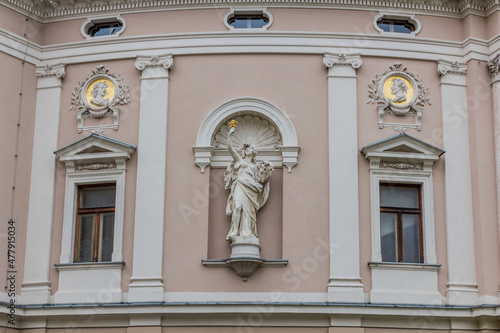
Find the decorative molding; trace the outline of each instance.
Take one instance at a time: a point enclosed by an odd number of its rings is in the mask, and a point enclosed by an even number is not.
[[[438,68],[437,70],[440,75],[452,74],[461,75],[466,75],[467,73],[467,64],[456,61],[454,62],[447,60],[446,60],[440,59],[442,60],[438,60]]]
[[[156,56],[138,56],[136,62],[135,61],[135,66],[137,70],[142,71],[147,67],[163,67],[168,70],[169,69],[173,67],[173,59],[172,55],[168,55],[158,56],[154,55]]]
[[[499,74],[500,70],[500,53],[499,53],[491,60],[487,64],[490,76],[492,80],[492,83],[494,83],[500,80]]]
[[[236,150],[242,150],[245,143],[250,143],[256,146],[258,152],[264,150],[279,151],[281,145],[281,136],[274,126],[273,126],[267,121],[257,116],[245,115],[247,116],[233,118],[238,122],[237,128],[233,135],[233,144]],[[217,150],[227,150],[227,137],[229,130],[228,124],[223,124],[217,133],[214,137],[213,147]]]
[[[130,101],[129,88],[125,84],[120,76],[110,72],[104,65],[99,65],[84,81],[80,81],[78,86],[72,94],[70,111],[75,111],[77,115],[78,133],[82,133],[85,129],[95,134],[100,134],[106,129],[118,130],[120,109],[116,105],[127,105]],[[113,116],[113,125],[104,125],[88,127],[84,127],[84,118],[103,118],[101,117]]]
[[[52,65],[38,66],[36,68],[36,77],[41,78],[51,77],[54,76],[61,79],[64,79],[65,75],[65,64],[61,63],[59,64]]]
[[[74,172],[89,171],[108,170],[113,169],[124,170],[126,162],[135,151],[136,147],[119,141],[95,134],[91,134],[85,138],[58,150],[55,153],[65,165],[68,173]]]
[[[421,130],[421,124],[422,112],[425,105],[430,105],[429,91],[423,84],[418,75],[409,72],[407,68],[403,66],[401,62],[397,62],[381,75],[376,75],[375,79],[370,83],[368,92],[369,96],[367,103],[377,104],[378,120],[379,128],[389,127],[399,132],[404,132],[409,129],[414,129]],[[414,116],[415,120],[415,124],[388,123],[384,121],[384,115],[391,115],[402,116]]]
[[[283,259],[272,259],[268,260],[264,259],[248,258],[231,258],[227,259],[208,259],[202,260],[203,265],[209,267],[232,267],[242,278],[245,283],[257,268],[266,266],[271,267],[279,267],[286,266],[289,260]]]
[[[401,173],[415,171],[432,172],[433,163],[437,161],[444,152],[443,150],[411,136],[402,133],[374,143],[373,143],[362,148],[361,151],[370,162],[370,170],[383,169],[388,169],[397,170]]]
[[[229,120],[239,116],[243,118],[247,115],[257,116],[260,120],[254,119],[261,124],[270,124],[281,137],[282,145],[276,150],[276,138],[272,139],[269,144],[273,146],[273,149],[263,150],[257,157],[257,161],[268,160],[276,167],[287,166],[289,173],[297,163],[299,147],[295,129],[289,117],[277,106],[265,100],[252,97],[242,97],[233,99],[223,103],[215,108],[206,116],[201,125],[197,135],[196,144],[193,148],[195,155],[195,164],[200,167],[202,174],[207,166],[222,168],[226,168],[232,159],[228,151],[221,149],[215,149],[214,144],[221,146],[221,140],[224,141],[224,134],[220,133],[221,127]],[[269,127],[269,133],[274,133]],[[218,139],[214,138],[219,134]]]
[[[103,13],[112,11],[127,12],[137,12],[148,9],[157,9],[202,6],[207,4],[205,0],[188,0],[180,2],[174,2],[167,0],[154,1],[150,0],[137,0],[132,2],[125,0],[114,1],[112,6],[105,2],[90,0],[41,0],[32,2],[27,0],[1,0],[8,6],[26,14],[31,13],[34,18],[41,21],[48,22],[63,18],[85,15],[98,12]],[[498,7],[497,1],[468,0],[464,1],[442,1],[416,0],[406,1],[390,0],[382,2],[370,2],[363,0],[329,0],[321,3],[324,7],[349,9],[356,8],[378,10],[382,8],[392,10],[416,11],[458,16],[471,12],[486,16],[490,10]],[[298,1],[288,0],[273,0],[268,4],[295,6],[303,6],[307,5],[318,6],[318,2],[313,0],[302,0]],[[223,6],[228,5],[239,5],[237,0],[224,0],[216,4]],[[245,4],[252,5],[262,5],[262,1],[248,0]]]
[[[380,162],[379,167],[381,169],[392,169],[413,170],[424,170],[423,163],[418,163],[398,162],[391,162],[383,161],[385,162]]]
[[[355,69],[360,68],[362,64],[362,60],[359,54],[348,54],[350,55],[342,54],[337,55],[329,53],[325,53],[323,60],[323,64],[328,68],[335,66],[351,66]]]
[[[117,167],[116,163],[112,162],[107,162],[109,163],[102,163],[82,164],[77,164],[75,167],[75,171],[83,171],[111,169],[116,169]]]

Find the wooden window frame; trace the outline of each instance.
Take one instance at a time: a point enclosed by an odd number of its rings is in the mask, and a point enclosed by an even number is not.
[[[380,182],[379,189],[383,186],[390,187],[418,188],[418,209],[408,208],[387,207],[380,205],[380,214],[387,213],[396,214],[397,218],[396,228],[397,240],[397,245],[396,262],[405,263],[404,256],[403,218],[403,214],[414,214],[419,216],[419,230],[418,234],[419,238],[419,263],[424,263],[423,223],[422,216],[422,189],[421,184],[390,183],[384,182]],[[381,195],[379,200],[382,200]]]
[[[74,250],[74,263],[81,263],[86,261],[79,261],[80,235],[80,216],[87,214],[94,214],[93,231],[92,258],[92,262],[101,262],[100,258],[101,242],[102,235],[101,234],[101,214],[110,213],[115,214],[116,206],[116,193],[115,196],[115,205],[112,207],[88,208],[80,208],[81,202],[81,193],[82,189],[106,187],[112,187],[116,189],[116,183],[106,183],[102,184],[98,184],[78,185],[77,190],[76,215],[75,227]]]

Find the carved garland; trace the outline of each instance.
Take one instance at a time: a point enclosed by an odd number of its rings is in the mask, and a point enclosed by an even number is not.
[[[376,77],[369,85],[369,100],[366,102],[374,104],[374,103],[383,104],[388,103],[386,98],[381,90],[381,84],[380,86],[381,79],[389,75],[402,74],[411,78],[416,82],[418,90],[418,94],[414,104],[423,107],[426,105],[431,105],[430,101],[429,92],[427,88],[425,88],[419,77],[409,72],[406,67],[402,67],[402,63],[398,62],[391,66],[381,75],[376,75]]]
[[[379,128],[389,127],[399,132],[403,132],[411,128],[421,130],[421,118],[424,105],[431,105],[430,101],[429,92],[418,76],[408,71],[408,69],[399,62],[391,66],[381,75],[376,75],[375,79],[369,84],[368,97],[367,103],[378,104],[377,109],[379,116]],[[400,116],[415,116],[415,124],[392,124],[384,123],[383,117],[388,114]]]
[[[79,81],[79,85],[72,94],[71,105],[73,106],[68,110],[77,112],[78,128],[79,134],[84,130],[83,123],[83,119],[88,118],[101,118],[107,116],[113,116],[114,120],[113,129],[118,131],[118,118],[120,110],[116,105],[125,105],[129,103],[130,94],[129,89],[125,84],[120,76],[110,72],[104,65],[99,65],[96,70],[93,70],[89,76],[83,81]],[[101,96],[89,100],[87,93],[92,86],[94,91],[98,81],[103,82],[103,92],[108,95],[108,88],[114,93],[108,98]],[[102,132],[102,128],[91,128],[90,132]],[[101,100],[97,101],[99,97]]]

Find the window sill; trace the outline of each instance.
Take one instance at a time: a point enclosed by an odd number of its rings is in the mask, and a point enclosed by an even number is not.
[[[417,271],[438,271],[441,266],[440,264],[434,264],[412,263],[408,263],[386,262],[367,262],[371,269],[379,269],[394,270]]]
[[[113,269],[122,269],[126,263],[123,262],[95,262],[91,263],[80,263],[58,264],[54,265],[58,271],[71,271],[80,270]]]

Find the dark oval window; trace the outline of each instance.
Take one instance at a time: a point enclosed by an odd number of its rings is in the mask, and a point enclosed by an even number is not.
[[[269,23],[269,19],[263,15],[259,15],[237,14],[228,19],[228,24],[236,29],[247,29],[262,28]]]
[[[97,23],[91,27],[89,28],[88,32],[87,32],[89,36],[94,37],[113,35],[117,33],[123,28],[123,24],[121,22],[117,21],[112,21],[114,22],[109,22]]]
[[[414,25],[407,21],[402,20],[382,19],[377,22],[378,27],[385,32],[405,33],[409,34],[415,31],[416,29]]]

